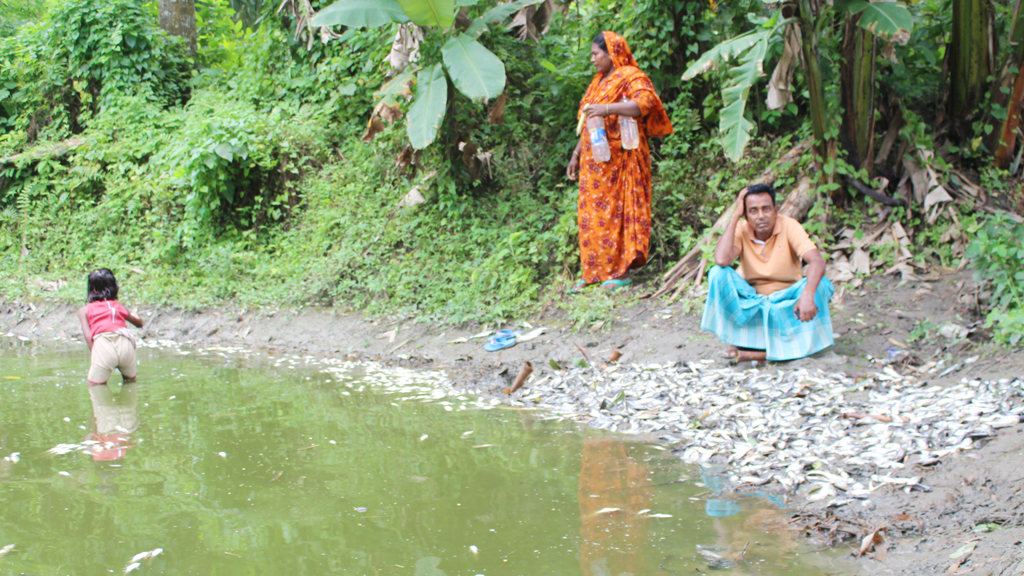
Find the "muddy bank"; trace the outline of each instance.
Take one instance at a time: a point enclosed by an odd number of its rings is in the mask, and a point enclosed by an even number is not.
[[[622,351],[618,365],[703,362],[718,370],[730,367],[719,355],[723,346],[699,328],[699,310],[688,310],[686,303],[639,302],[617,310],[613,320],[595,326],[574,326],[556,313],[509,326],[469,327],[432,326],[408,318],[370,319],[329,309],[236,310],[224,309],[191,312],[140,307],[146,324],[139,334],[144,338],[200,346],[242,346],[271,354],[298,353],[354,360],[376,360],[395,365],[445,371],[458,387],[501,398],[525,360],[534,364],[534,381],[559,374],[555,367],[568,368],[583,360],[577,344],[591,353],[597,366],[607,363],[611,350]],[[879,541],[862,559],[865,571],[904,574],[1018,574],[1021,560],[1021,482],[1016,463],[1024,453],[1024,437],[1019,426],[1000,429],[995,437],[979,439],[975,450],[951,455],[934,464],[913,469],[931,492],[886,487],[874,492],[867,505],[860,500],[838,504],[831,499],[804,505],[794,496],[789,505],[799,508],[793,524],[821,543],[853,545],[877,532]],[[837,346],[811,358],[758,369],[762,374],[780,370],[821,370],[857,379],[887,368],[931,386],[953,386],[965,377],[995,380],[1024,375],[1024,352],[997,348],[987,343],[971,305],[972,286],[965,276],[944,276],[899,286],[893,278],[871,278],[859,287],[841,286],[833,306]],[[0,305],[0,331],[29,338],[80,337],[76,306],[44,302],[5,302]],[[547,329],[535,339],[493,354],[482,349],[486,338],[469,338],[490,328]],[[974,532],[977,525],[987,525],[988,532]],[[529,391],[529,381],[518,397]]]

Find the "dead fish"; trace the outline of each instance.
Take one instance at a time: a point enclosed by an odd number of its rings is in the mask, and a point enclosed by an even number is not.
[[[9,544],[0,548],[0,557],[1,557],[15,550],[15,544]]]
[[[697,550],[707,563],[708,568],[716,570],[726,569],[732,566],[732,563],[723,557],[698,545]]]

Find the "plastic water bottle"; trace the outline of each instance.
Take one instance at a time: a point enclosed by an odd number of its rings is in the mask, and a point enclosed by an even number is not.
[[[637,122],[634,118],[619,114],[618,118],[621,144],[623,149],[631,150],[639,148],[639,135]],[[623,96],[622,102],[627,102],[625,96]]]
[[[602,162],[608,162],[611,157],[610,147],[607,139],[604,118],[596,116],[587,119],[587,126],[592,148],[592,155],[595,161]]]

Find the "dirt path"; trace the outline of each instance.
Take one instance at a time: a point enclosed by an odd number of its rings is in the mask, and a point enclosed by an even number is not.
[[[533,363],[538,377],[553,370],[551,362],[565,367],[581,356],[575,342],[584,347],[599,361],[617,348],[624,354],[618,362],[654,364],[712,358],[723,367],[727,361],[718,357],[723,347],[713,336],[699,330],[699,309],[685,314],[686,305],[640,300],[630,307],[617,310],[615,319],[600,326],[575,327],[555,313],[531,320],[522,329],[547,328],[540,337],[494,354],[483,350],[484,338],[452,344],[482,331],[481,327],[432,326],[404,318],[370,320],[331,309],[313,308],[251,311],[223,309],[191,312],[169,309],[141,309],[146,325],[139,333],[144,338],[207,346],[242,346],[274,354],[287,352],[368,360],[425,369],[443,369],[458,386],[501,397],[525,360]],[[914,471],[932,489],[931,493],[894,491],[872,498],[868,507],[853,503],[830,508],[807,506],[794,515],[795,524],[815,541],[859,547],[861,538],[882,528],[879,543],[859,560],[867,573],[925,574],[1021,574],[1024,569],[1024,493],[1020,462],[1024,460],[1024,425],[1005,429],[977,450],[955,455],[934,466]],[[949,385],[966,376],[991,380],[1024,375],[1024,351],[991,346],[971,308],[974,289],[967,275],[952,273],[901,285],[893,277],[870,278],[859,287],[840,285],[832,307],[837,346],[809,358],[784,364],[858,375],[879,370],[885,365],[938,386]],[[44,302],[0,302],[0,332],[35,338],[80,336],[76,306]],[[993,532],[974,532],[981,523]]]

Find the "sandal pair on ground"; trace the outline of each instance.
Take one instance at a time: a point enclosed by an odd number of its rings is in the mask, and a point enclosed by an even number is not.
[[[609,292],[613,292],[632,283],[632,279],[613,279],[611,280],[607,280],[601,283],[601,288]],[[568,291],[571,294],[580,294],[588,285],[586,282],[581,280],[571,287]]]

